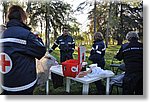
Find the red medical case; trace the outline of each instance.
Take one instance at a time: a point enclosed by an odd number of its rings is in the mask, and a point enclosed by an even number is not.
[[[68,60],[64,62],[62,62],[63,74],[65,76],[72,77],[76,77],[77,74],[78,76],[78,74],[81,70],[81,66],[78,61],[78,60],[71,59],[69,60]]]
[[[74,78],[78,75],[82,68],[82,63],[85,59],[85,47],[84,46],[80,46],[79,48],[78,46],[78,60],[74,59],[67,60],[64,62],[62,62],[62,67],[63,75],[66,77],[74,77]]]

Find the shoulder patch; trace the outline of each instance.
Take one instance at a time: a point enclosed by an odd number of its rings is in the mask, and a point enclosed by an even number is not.
[[[5,74],[9,72],[12,68],[12,61],[10,57],[9,58],[8,54],[4,53],[0,53],[0,72],[3,74]]]

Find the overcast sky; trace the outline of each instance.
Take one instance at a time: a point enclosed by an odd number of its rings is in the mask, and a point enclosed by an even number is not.
[[[88,17],[87,13],[91,10],[91,7],[86,7],[84,11],[82,12],[84,13],[79,13],[75,14],[75,18],[77,18],[77,21],[82,24],[80,27],[81,31],[85,31],[86,29],[86,27],[89,22],[87,18]],[[72,5],[73,10],[76,10],[79,4],[85,1],[90,1],[88,0],[61,0],[68,3]]]

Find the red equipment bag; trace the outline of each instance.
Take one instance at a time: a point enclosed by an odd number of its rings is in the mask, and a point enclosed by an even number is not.
[[[76,74],[77,76],[81,69],[81,66],[78,62],[78,60],[71,59],[69,60],[68,60],[64,62],[62,62],[63,74],[64,76],[73,77],[75,78],[76,76]]]
[[[73,59],[67,60],[64,62],[62,62],[62,67],[63,75],[66,77],[74,77],[74,78],[78,75],[82,68],[82,63],[85,59],[85,47],[84,46],[80,46],[79,48],[78,46],[78,60]]]

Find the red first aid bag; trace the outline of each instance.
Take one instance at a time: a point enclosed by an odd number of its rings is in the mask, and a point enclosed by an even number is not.
[[[82,63],[85,59],[85,47],[84,46],[80,46],[79,48],[78,46],[78,60],[74,59],[66,60],[67,61],[60,63],[62,64],[62,68],[63,74],[65,77],[74,77],[74,78],[78,75],[82,68]]]
[[[74,77],[75,79],[76,75],[78,75],[78,74],[81,70],[81,65],[80,65],[78,60],[71,59],[69,60],[68,60],[64,62],[62,62],[62,65],[63,75],[69,77]]]

